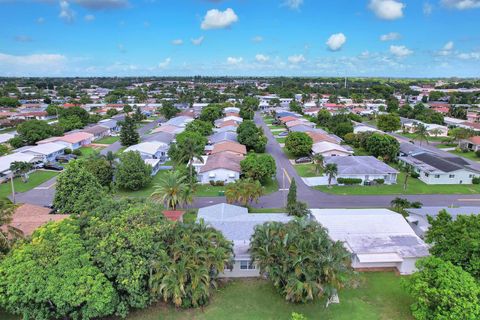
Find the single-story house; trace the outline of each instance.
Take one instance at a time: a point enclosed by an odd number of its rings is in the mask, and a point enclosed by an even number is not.
[[[292,112],[288,111],[279,111],[275,113],[276,118],[279,119],[284,117],[291,116],[298,118],[302,115]]]
[[[106,119],[99,121],[98,124],[99,125],[106,127],[110,130],[111,134],[115,133],[119,133],[121,129],[121,127],[115,119]]]
[[[163,161],[167,161],[168,155],[169,146],[165,143],[156,141],[150,141],[148,142],[143,142],[129,147],[124,150],[124,152],[134,151],[139,153],[143,159],[159,159]]]
[[[419,174],[419,179],[428,184],[472,184],[472,179],[476,177],[480,177],[480,171],[477,169],[472,167],[469,162],[460,157],[446,157],[439,155],[426,152],[405,156],[398,157],[398,159],[402,164],[411,168],[417,173]]]
[[[324,141],[338,144],[341,143],[342,139],[334,135],[329,134],[318,131],[309,131],[305,133],[310,136],[312,139],[314,144],[319,142],[323,142]]]
[[[225,132],[237,132],[237,126],[235,125],[229,125],[219,128],[215,128],[214,131],[218,133]]]
[[[312,214],[316,220],[328,230],[329,237],[334,241],[341,241],[352,256],[352,267],[360,271],[365,270],[395,270],[404,275],[411,274],[416,271],[415,264],[417,260],[429,255],[428,247],[415,233],[405,220],[402,215],[386,209],[311,209]]]
[[[223,108],[225,109],[223,110],[225,114],[230,113],[237,113],[237,115],[240,111],[240,108],[236,107],[225,107],[227,108]]]
[[[288,128],[289,133],[290,132],[302,132],[306,133],[316,130],[310,126],[302,124],[300,125],[298,125]]]
[[[338,144],[329,142],[327,141],[321,141],[323,142],[318,142],[312,145],[312,153],[315,154],[319,154],[325,157],[326,156],[349,156],[353,155],[353,151],[344,147]]]
[[[145,142],[162,142],[168,145],[170,145],[173,141],[175,139],[175,135],[169,133],[163,132],[159,132],[148,136],[145,138]]]
[[[250,214],[247,208],[246,208],[223,203],[198,209],[197,221],[203,220],[206,224],[221,232],[229,240],[233,242],[234,252],[234,258],[233,265],[231,269],[227,267],[220,275],[222,277],[259,277],[259,271],[254,262],[252,262],[249,252],[250,244],[250,239],[254,232],[255,227],[266,222],[289,222],[292,218],[284,214]]]
[[[222,181],[226,183],[234,182],[240,178],[241,170],[240,163],[244,157],[240,155],[228,152],[220,152],[207,157],[203,165],[200,165],[196,167],[198,171],[198,181],[202,184],[207,184],[211,181]]]
[[[59,137],[53,137],[43,140],[37,142],[37,144],[42,144],[54,142],[64,144],[68,149],[75,150],[87,145],[91,144],[94,138],[93,134],[85,132],[74,132],[76,133],[72,133]]]
[[[467,139],[460,141],[459,146],[459,148],[476,152],[476,151],[480,150],[480,136],[474,136]]]
[[[18,229],[21,230],[24,236],[30,236],[36,229],[45,224],[52,221],[60,221],[64,219],[69,217],[69,215],[63,214],[51,214],[52,209],[44,207],[34,205],[30,204],[23,204],[15,210],[14,214],[13,214],[11,223],[9,225]]]
[[[246,147],[238,142],[224,141],[215,144],[211,152],[212,155],[217,154],[221,152],[226,152],[233,153],[238,155],[245,156],[247,153]]]
[[[97,125],[83,129],[83,133],[84,132],[90,133],[94,135],[94,139],[92,140],[98,140],[110,135],[110,130],[108,127],[101,125]]]
[[[7,175],[11,174],[10,167],[13,162],[24,162],[33,163],[37,162],[37,158],[35,155],[18,152],[19,153],[14,153],[10,154],[0,157],[0,179]]]
[[[144,163],[151,166],[152,168],[151,176],[155,176],[160,170],[160,168],[162,165],[163,161],[159,159],[147,158],[145,160],[144,158]]]
[[[325,157],[324,162],[325,166],[332,163],[337,165],[338,172],[336,177],[332,180],[332,184],[337,184],[338,178],[346,178],[361,179],[363,184],[373,183],[377,180],[383,180],[384,184],[395,184],[397,180],[398,171],[372,156],[350,156],[348,157]]]
[[[279,121],[285,124],[286,123],[290,121],[298,121],[299,119],[298,117],[294,116],[287,116],[279,118]]]
[[[241,117],[233,116],[226,116],[226,117],[219,119],[215,120],[214,124],[216,127],[220,127],[223,123],[231,121],[233,121],[237,124],[239,124],[243,122],[243,120]]]
[[[57,156],[62,155],[67,147],[63,144],[52,142],[48,143],[42,144],[28,148],[29,149],[22,148],[22,153],[34,155],[35,157],[35,162],[45,162],[43,163],[51,162],[55,162]]]
[[[420,208],[412,208],[406,209],[409,215],[406,219],[412,228],[415,232],[420,238],[424,238],[425,233],[427,232],[430,227],[427,216],[436,217],[440,211],[445,210],[455,219],[460,215],[476,215],[480,214],[480,207],[457,207],[453,208],[445,207],[424,207]]]
[[[178,116],[170,119],[162,125],[170,125],[180,127],[186,127],[186,125],[194,120],[192,117],[188,116]]]
[[[426,130],[427,131],[429,136],[435,136],[444,137],[448,136],[448,131],[449,131],[448,127],[442,125],[434,124],[428,124],[418,121],[410,121],[403,123],[403,131],[410,133],[414,133],[416,132],[419,125],[421,125],[425,126]]]
[[[153,130],[152,133],[156,133],[163,132],[175,135],[183,132],[186,129],[183,127],[176,126],[172,125],[168,125],[164,124],[159,127]]]
[[[238,123],[234,120],[226,120],[228,121],[223,121],[219,123],[216,124],[216,127],[220,128],[234,126],[234,127],[238,127]]]
[[[293,121],[289,121],[285,123],[286,127],[289,129],[293,127],[301,125],[303,126],[307,126],[313,128],[315,128],[316,125],[314,123],[307,121],[295,120]]]
[[[220,142],[225,141],[237,142],[237,136],[238,136],[236,132],[219,132],[211,135],[208,139],[208,143],[212,145],[213,145]]]
[[[361,124],[354,127],[354,133],[356,134],[366,132],[383,132],[379,130],[365,125],[361,125]]]
[[[304,114],[306,115],[313,116],[317,116],[320,110],[320,108],[316,107],[311,107],[313,108],[308,108],[304,110]]]

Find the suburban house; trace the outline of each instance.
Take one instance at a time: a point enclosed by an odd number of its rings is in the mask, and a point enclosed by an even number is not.
[[[186,127],[186,125],[194,120],[192,117],[188,116],[178,116],[170,119],[162,125],[170,125],[178,127],[182,127],[182,128]]]
[[[210,154],[214,155],[223,152],[227,152],[232,153],[238,155],[245,156],[247,153],[246,147],[238,142],[224,141],[215,144]]]
[[[72,133],[59,137],[53,137],[43,140],[37,142],[38,145],[42,144],[49,143],[53,142],[63,144],[67,148],[71,150],[75,150],[80,148],[91,144],[94,138],[93,134],[85,132],[74,132],[76,133]]]
[[[215,128],[214,131],[218,133],[225,132],[237,132],[237,126],[235,125],[229,125],[218,128]]]
[[[94,137],[93,141],[94,140],[98,140],[110,135],[110,130],[108,127],[101,125],[94,125],[96,126],[89,127],[82,130],[84,132],[92,134]]]
[[[4,179],[7,174],[8,176],[11,172],[10,167],[13,162],[22,162],[35,163],[36,161],[36,156],[32,154],[27,154],[19,152],[18,153],[14,153],[0,157],[0,179]]]
[[[312,153],[315,154],[319,154],[325,157],[326,156],[349,156],[353,155],[353,151],[349,148],[348,149],[345,147],[335,143],[333,143],[326,141],[321,141],[323,142],[318,142],[312,145]]]
[[[151,166],[152,168],[151,176],[155,176],[160,170],[164,161],[160,160],[161,159],[146,158],[145,160],[144,158],[144,163]]]
[[[293,219],[285,214],[250,214],[246,208],[223,203],[198,209],[197,221],[203,220],[205,223],[219,231],[229,240],[233,242],[234,257],[234,261],[231,269],[226,266],[225,270],[219,275],[222,277],[255,277],[259,276],[259,271],[255,264],[251,260],[249,252],[250,243],[250,239],[254,232],[255,226],[260,225],[266,222],[282,222],[286,223]]]
[[[419,174],[419,179],[428,184],[472,184],[472,179],[476,177],[480,177],[480,170],[474,167],[467,161],[460,157],[445,157],[440,155],[427,152],[422,152],[400,157],[397,159],[404,165],[413,169],[417,173]]]
[[[310,131],[306,132],[312,139],[314,144],[319,142],[323,142],[324,141],[338,144],[341,143],[342,139],[334,135],[329,134],[325,132],[319,131],[318,132],[318,128],[316,131]]]
[[[289,121],[285,123],[285,126],[289,129],[293,127],[301,125],[306,126],[313,128],[315,128],[316,124],[308,121],[296,120],[292,121]]]
[[[226,117],[219,119],[215,120],[214,124],[216,127],[220,127],[223,123],[227,122],[231,123],[228,121],[233,121],[237,124],[239,124],[243,122],[243,120],[241,117],[235,116],[226,116]]]
[[[60,221],[64,219],[69,217],[69,215],[63,214],[51,214],[52,209],[44,207],[34,205],[30,204],[24,204],[16,209],[12,217],[12,220],[9,225],[18,229],[21,230],[24,236],[30,236],[36,229],[45,224],[52,221]]]
[[[409,133],[415,133],[417,130],[418,126],[422,125],[425,126],[427,132],[428,132],[429,136],[442,137],[447,137],[449,129],[445,126],[436,124],[427,124],[420,121],[414,120],[416,121],[408,121],[404,123],[403,124],[403,131]]]
[[[216,127],[221,128],[234,126],[232,127],[238,127],[238,123],[234,120],[226,120],[228,121],[223,121],[217,124]]]
[[[340,241],[351,254],[353,268],[359,271],[378,270],[394,270],[403,275],[411,274],[416,271],[415,264],[418,259],[429,256],[428,246],[419,238],[401,215],[395,212],[385,209],[310,209],[314,218],[328,230],[329,237],[334,241]]]
[[[279,121],[285,124],[286,123],[292,121],[299,121],[299,118],[295,116],[287,116],[279,118]]]
[[[120,132],[121,128],[121,127],[115,119],[106,119],[99,121],[98,124],[99,125],[106,127],[109,129],[111,134],[118,133]]]
[[[237,133],[233,132],[219,132],[211,135],[208,139],[208,143],[212,145],[213,145],[220,142],[225,141],[237,142]]]
[[[153,134],[146,137],[145,140],[147,142],[162,142],[168,145],[170,145],[173,141],[175,139],[175,135],[169,133],[163,132],[159,132],[154,134]]]
[[[162,132],[171,134],[175,135],[183,132],[186,129],[183,127],[176,126],[172,125],[168,125],[164,124],[163,125],[153,130],[152,133],[157,133]]]
[[[225,114],[230,113],[237,113],[237,115],[240,111],[240,108],[236,107],[226,107],[225,109],[224,107],[224,112]]]
[[[454,220],[460,215],[476,215],[480,214],[480,207],[457,207],[453,208],[445,207],[423,207],[421,208],[412,208],[406,209],[409,215],[406,219],[412,228],[415,232],[420,238],[424,238],[425,233],[427,232],[430,227],[427,217],[436,217],[440,211],[445,210],[451,215]]]
[[[395,184],[397,180],[398,171],[372,156],[358,156],[340,157],[333,156],[324,158],[324,165],[331,164],[336,164],[338,172],[336,177],[331,182],[336,185],[339,178],[347,178],[360,179],[362,180],[361,184],[369,184],[381,180],[385,184]]]
[[[290,132],[302,132],[307,133],[312,131],[315,130],[313,127],[307,125],[301,124],[288,128],[289,133]]]
[[[459,146],[460,149],[465,150],[470,150],[475,152],[479,150],[480,150],[480,136],[474,136],[467,139],[460,141]]]
[[[240,163],[244,157],[240,155],[228,152],[221,152],[211,155],[209,155],[204,162],[204,164],[196,166],[198,173],[198,181],[202,184],[207,184],[211,181],[222,181],[226,183],[234,182],[239,179],[241,171]]]
[[[365,125],[359,124],[354,127],[354,133],[356,134],[366,132],[382,132],[379,130]]]
[[[26,154],[30,154],[35,156],[34,162],[41,162],[45,163],[50,162],[55,162],[57,156],[62,155],[67,147],[63,144],[52,142],[50,143],[41,144],[39,145],[30,147],[26,149],[22,147],[22,153]]]
[[[151,141],[147,142],[143,142],[129,147],[124,150],[124,152],[134,151],[135,152],[139,152],[143,159],[159,159],[163,161],[167,161],[168,155],[169,146],[165,143],[157,141]]]

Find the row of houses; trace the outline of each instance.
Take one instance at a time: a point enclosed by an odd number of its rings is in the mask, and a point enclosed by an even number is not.
[[[394,270],[401,274],[412,274],[415,270],[415,262],[419,259],[428,255],[428,247],[414,231],[403,217],[397,213],[386,209],[311,209],[311,218],[323,225],[328,231],[329,237],[334,241],[340,241],[351,254],[352,267],[357,270]],[[269,214],[261,214],[249,213],[247,208],[222,203],[208,207],[200,208],[198,212],[197,221],[203,221],[214,228],[222,232],[227,239],[233,242],[234,248],[234,259],[233,268],[224,270],[222,276],[227,277],[254,277],[259,276],[259,271],[254,261],[251,261],[249,251],[251,238],[256,226],[269,222],[288,223],[292,218],[283,213]]]

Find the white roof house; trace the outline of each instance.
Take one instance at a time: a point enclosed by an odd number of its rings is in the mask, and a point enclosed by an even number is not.
[[[358,125],[354,127],[354,133],[356,134],[366,132],[383,132],[379,130],[365,125]]]
[[[312,214],[318,222],[328,229],[329,236],[334,241],[341,241],[352,254],[352,266],[356,269],[397,269],[400,274],[412,274],[415,270],[415,262],[419,259],[429,255],[428,247],[414,232],[402,215],[386,209],[311,209]]]
[[[227,113],[238,113],[240,112],[240,108],[236,107],[226,107],[225,109],[224,107],[224,111],[225,115]]]
[[[163,157],[165,157],[168,151],[169,147],[166,143],[155,141],[151,141],[149,142],[144,142],[139,144],[133,145],[124,150],[124,152],[134,151],[139,152],[144,159],[146,158],[157,159]]]
[[[8,155],[0,157],[0,174],[9,174],[10,172],[10,167],[11,163],[16,162],[27,162],[31,163],[35,162],[35,155],[31,154],[19,153],[13,153]]]
[[[323,142],[319,142],[312,145],[312,152],[315,154],[320,154],[324,156],[348,156],[353,155],[353,151],[349,150],[342,146],[338,144],[333,143],[326,141],[321,141]]]
[[[67,147],[64,144],[52,142],[43,144],[42,144],[25,149],[22,149],[22,153],[31,154],[36,156],[38,160],[45,161],[53,161],[56,156],[62,154]]]

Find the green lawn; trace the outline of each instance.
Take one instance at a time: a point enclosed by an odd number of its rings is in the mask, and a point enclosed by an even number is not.
[[[282,150],[289,160],[290,159],[296,159],[296,157],[290,153],[288,151],[285,146],[284,148],[283,146]]]
[[[29,175],[29,181],[26,183],[22,182],[20,178],[15,178],[14,181],[15,190],[18,194],[20,192],[25,192],[30,190],[34,188],[52,178],[59,174],[59,172],[38,170]],[[8,183],[2,183],[0,186],[0,198],[5,198],[11,194],[11,184],[9,180]]]
[[[266,214],[271,213],[284,213],[286,212],[285,208],[259,208],[249,207],[249,213],[264,213]]]
[[[270,130],[275,129],[282,129],[286,130],[285,126],[277,125],[273,125],[269,126],[269,128]]]
[[[198,211],[198,209],[190,209],[184,214],[183,218],[183,222],[186,223],[191,223],[195,222],[197,217]]]
[[[360,186],[333,186],[329,189],[328,186],[317,186],[315,189],[331,194],[348,195],[400,195],[404,194],[408,195],[417,194],[480,194],[480,185],[428,185],[418,179],[409,178],[406,192],[403,189],[403,184],[405,179],[405,175],[402,171],[398,176],[397,180],[397,184],[393,185]]]
[[[362,148],[354,148],[354,155],[357,156],[370,156],[371,154],[366,151]]]
[[[79,150],[82,152],[82,156],[88,156],[94,153],[95,151],[100,152],[101,148],[85,147],[81,147]]]
[[[219,193],[225,191],[225,186],[213,186],[209,184],[199,184],[196,189],[195,196],[202,197],[214,197],[219,196]]]
[[[302,164],[294,165],[294,167],[298,174],[302,177],[316,177],[321,175],[321,173],[317,174],[315,171],[315,165],[310,163],[311,164]]]
[[[475,161],[479,162],[480,161],[480,157],[477,156],[474,151],[465,152],[454,150],[452,151],[448,151],[448,152],[458,156],[462,157]]]
[[[149,185],[142,189],[137,191],[127,191],[121,190],[117,191],[117,195],[124,197],[141,198],[146,198],[150,196],[154,190],[155,189],[155,185],[159,183],[159,182],[162,178],[168,171],[166,170],[164,171],[159,171],[153,178]]]
[[[449,141],[449,138],[447,137],[438,137],[430,136],[432,137],[428,137],[428,141],[433,142],[440,142]],[[411,140],[416,140],[417,138],[417,134],[413,133],[400,133],[400,135]],[[427,142],[423,142],[421,143],[425,143]]]
[[[99,140],[95,141],[95,143],[102,144],[112,144],[118,141],[119,141],[119,136],[108,136],[110,137],[105,137]]]
[[[285,143],[286,139],[286,137],[282,137],[280,138],[276,138],[276,141],[279,143]]]
[[[258,279],[248,279],[234,280],[217,290],[213,296],[210,305],[203,309],[183,310],[161,304],[148,309],[132,313],[127,319],[132,320],[188,320],[192,319],[199,320],[222,320],[226,319],[233,320],[289,320],[292,312],[302,313],[310,320],[318,319],[327,320],[408,320],[412,319],[409,307],[412,301],[401,285],[402,278],[392,273],[362,273],[360,277],[360,284],[358,288],[352,289],[346,289],[340,292],[340,304],[332,305],[325,309],[325,302],[309,303],[304,305],[288,303],[280,296],[270,282]]]

